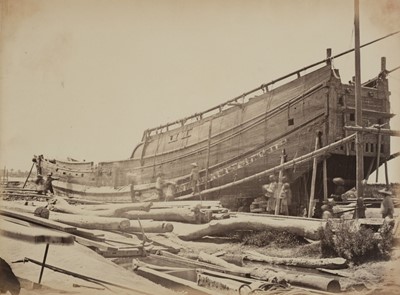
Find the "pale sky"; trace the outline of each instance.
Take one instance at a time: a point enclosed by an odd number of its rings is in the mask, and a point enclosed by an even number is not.
[[[325,58],[326,48],[332,48],[333,55],[354,47],[354,5],[352,0],[326,1],[322,0],[220,1],[167,0],[163,1],[61,0],[1,0],[0,101],[0,164],[9,168],[29,170],[33,154],[43,154],[49,158],[73,158],[96,162],[128,158],[136,144],[140,142],[144,130],[205,110],[288,73]],[[361,0],[361,44],[400,30],[400,0],[389,1]],[[387,68],[392,69],[400,65],[400,34],[361,50],[362,82],[379,74],[381,56],[387,56]],[[340,70],[342,81],[349,81],[354,74],[354,55],[350,54],[334,61],[334,66]],[[400,69],[389,76],[393,113],[400,114]],[[389,163],[392,181],[400,181],[399,159]],[[392,129],[400,130],[400,120],[397,115],[391,122]],[[392,140],[392,153],[400,151],[400,140]]]

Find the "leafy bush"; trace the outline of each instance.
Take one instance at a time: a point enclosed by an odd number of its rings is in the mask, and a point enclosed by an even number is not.
[[[335,224],[331,221],[328,221],[326,227],[320,231],[321,245],[321,252],[324,257],[340,256],[357,264],[370,260],[378,258],[386,258],[389,254],[392,244],[392,240],[391,225],[385,223],[376,235],[373,230],[362,226],[360,227],[356,226],[353,222],[341,220],[340,222]]]

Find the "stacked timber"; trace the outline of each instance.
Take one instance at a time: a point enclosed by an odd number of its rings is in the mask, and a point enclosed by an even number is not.
[[[250,205],[250,212],[255,213],[259,213],[266,212],[268,203],[263,197],[258,197],[260,198],[256,198]]]

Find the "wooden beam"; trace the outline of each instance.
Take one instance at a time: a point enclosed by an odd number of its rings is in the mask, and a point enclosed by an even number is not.
[[[362,99],[361,84],[361,72],[360,39],[359,16],[359,0],[354,0],[354,20],[355,42],[355,108],[355,122],[358,127],[363,127],[362,109],[363,105]],[[364,160],[363,156],[364,152],[363,133],[361,132],[357,132],[355,146],[356,144],[356,187],[357,195],[363,197],[363,188],[362,181],[364,178],[364,166],[363,164]]]
[[[2,215],[12,217],[26,221],[45,226],[46,227],[55,229],[70,233],[74,233],[76,231],[76,227],[68,225],[58,222],[38,217],[35,216],[30,214],[19,212],[12,211],[10,210],[0,209],[0,215]]]
[[[312,216],[312,212],[314,200],[315,190],[316,180],[317,166],[318,162],[317,161],[317,157],[314,157],[313,160],[313,166],[312,175],[310,192],[310,196],[308,212],[308,217],[311,218]],[[317,135],[315,142],[315,151],[317,151],[318,150],[319,140],[318,136]]]
[[[2,219],[0,223],[0,234],[11,238],[19,240],[37,244],[41,243],[52,244],[60,244],[69,245],[74,243],[74,239],[72,235],[51,230],[46,228],[42,228],[37,226],[26,226],[12,222],[6,219]]]
[[[364,109],[363,110],[363,114],[367,114],[365,115],[380,117],[391,118],[395,116],[395,114],[391,113],[383,112],[374,110]],[[355,108],[351,107],[345,107],[341,110],[345,113],[351,113],[355,112]]]
[[[371,127],[367,127],[351,126],[344,126],[344,129],[350,131],[360,132],[365,133],[379,134],[392,136],[399,137],[400,135],[400,131],[396,130],[387,129]]]
[[[328,188],[327,171],[327,162],[326,157],[324,157],[323,164],[323,183],[324,197],[324,201],[327,201],[328,199]]]
[[[377,148],[376,165],[376,182],[378,182],[379,172],[380,161],[381,147],[381,140],[382,135],[380,134],[378,134],[377,137]]]

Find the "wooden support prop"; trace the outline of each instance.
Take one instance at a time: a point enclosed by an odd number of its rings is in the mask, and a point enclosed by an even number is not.
[[[294,266],[308,268],[316,268],[339,269],[347,267],[347,263],[346,259],[342,258],[326,258],[322,259],[302,258],[287,258],[273,257],[261,254],[255,251],[245,251],[246,255],[245,254],[244,259],[254,261],[265,262],[271,264],[281,265]]]
[[[315,191],[315,184],[316,180],[317,166],[318,162],[317,161],[317,157],[314,157],[313,162],[313,168],[312,173],[311,186],[310,190],[311,190],[310,194],[310,198],[308,212],[308,217],[311,218],[312,216]],[[318,136],[317,135],[315,142],[315,151],[318,150],[319,140]]]
[[[280,207],[281,202],[280,195],[282,188],[283,169],[281,169],[280,171],[279,169],[278,183],[277,187],[274,193],[275,203],[275,209],[274,213],[275,215],[279,215]],[[285,160],[285,151],[283,148],[281,155],[280,161],[280,165],[283,165]]]
[[[323,183],[324,197],[324,201],[327,201],[328,199],[328,187],[327,170],[327,162],[326,157],[324,157],[323,164]]]
[[[377,140],[378,143],[376,144],[378,145],[377,148],[376,165],[376,183],[378,182],[379,174],[380,159],[381,149],[381,140],[382,136],[383,135],[379,134],[376,136],[378,137]]]
[[[390,186],[388,172],[387,160],[385,159],[384,165],[385,169],[385,175],[386,189],[389,190],[390,190]]]
[[[29,172],[27,177],[23,185],[23,188],[25,188],[27,182],[30,176],[35,163],[32,163],[32,165]]]

